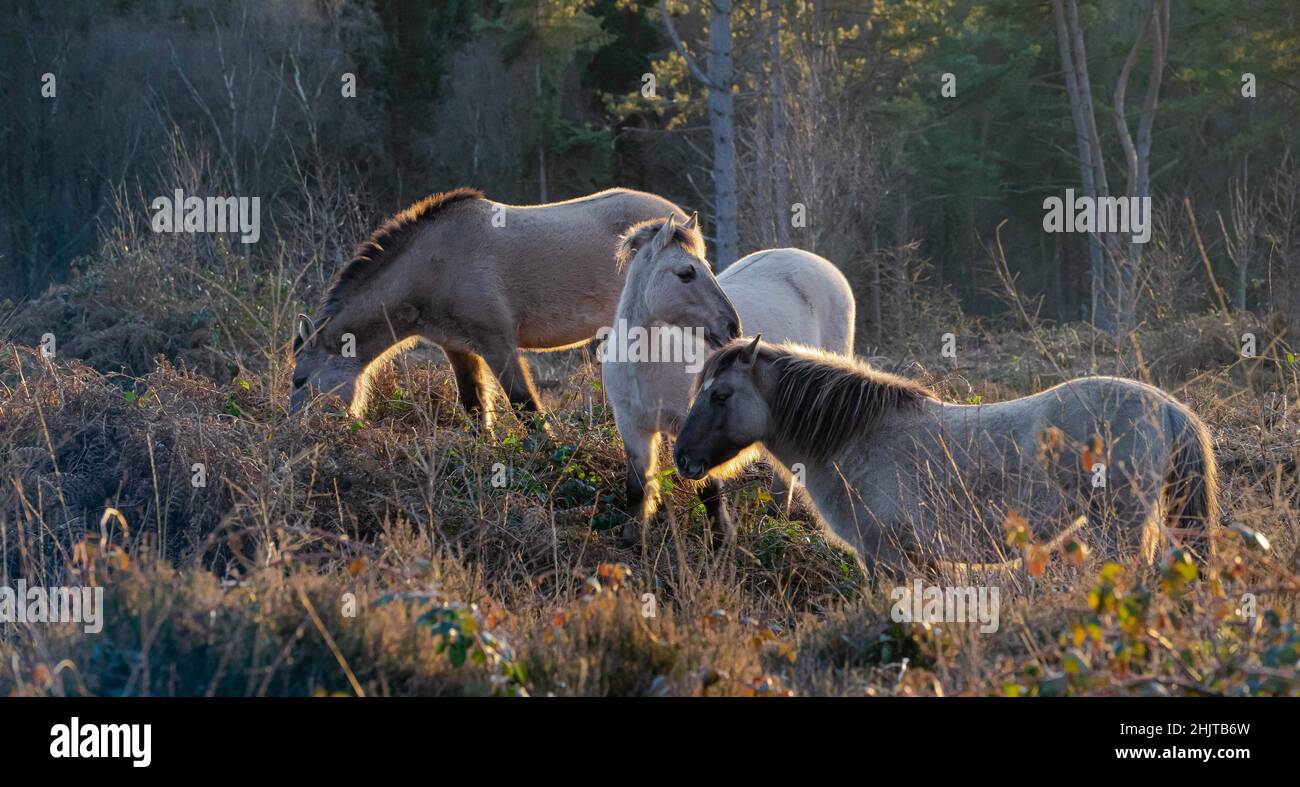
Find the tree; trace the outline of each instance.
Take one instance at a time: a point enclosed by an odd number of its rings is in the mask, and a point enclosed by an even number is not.
[[[584,129],[562,116],[563,76],[577,58],[588,55],[609,42],[613,37],[603,31],[599,20],[591,14],[592,0],[504,0],[500,17],[493,23],[506,33],[505,52],[508,61],[528,53],[532,56],[533,97],[532,110],[534,121],[532,145],[535,154],[538,185],[537,200],[546,203],[550,198],[547,151],[561,151],[578,138],[585,139]]]
[[[1127,168],[1126,193],[1130,200],[1150,199],[1150,157],[1153,127],[1168,49],[1170,5],[1169,0],[1148,0],[1145,12],[1146,19],[1124,63],[1115,88],[1113,102],[1116,122]],[[1134,328],[1138,270],[1141,257],[1141,244],[1130,240],[1123,255],[1123,263],[1116,265],[1115,293],[1116,327],[1126,331]],[[1125,97],[1129,79],[1149,30],[1151,34],[1151,64],[1146,92],[1140,113],[1136,143],[1130,132],[1125,114]]]
[[[779,0],[768,0],[769,17],[770,59],[769,100],[772,150],[778,154],[786,148],[784,111],[785,97],[783,75],[783,61],[781,53],[781,21],[782,9]],[[778,245],[784,247],[790,245],[789,228],[790,190],[789,177],[784,157],[778,155],[772,163],[772,200],[775,211],[774,216]]]
[[[1168,51],[1170,15],[1170,0],[1146,0],[1143,23],[1123,65],[1113,95],[1113,110],[1127,171],[1125,194],[1130,200],[1149,198],[1152,133]],[[1052,0],[1059,48],[1075,132],[1083,194],[1095,201],[1110,196],[1103,150],[1093,107],[1089,71],[1077,0]],[[1142,245],[1131,240],[1125,245],[1116,233],[1090,233],[1089,241],[1092,266],[1092,313],[1094,324],[1105,330],[1130,331],[1134,325],[1138,270]],[[1129,129],[1125,103],[1127,86],[1149,31],[1151,42],[1151,61],[1146,92],[1140,112],[1136,142]]]
[[[666,0],[660,0],[660,8],[667,28],[676,49],[686,62],[692,74],[708,91],[708,112],[712,143],[712,163],[714,194],[715,267],[719,272],[738,258],[738,194],[737,187],[731,27],[732,0],[712,0],[708,37],[707,74],[688,52],[672,21]]]

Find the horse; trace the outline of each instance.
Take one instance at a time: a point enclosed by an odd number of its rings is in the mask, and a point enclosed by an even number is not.
[[[848,281],[830,261],[806,251],[785,248],[755,252],[735,262],[715,278],[708,263],[695,216],[680,225],[671,217],[639,223],[627,232],[618,249],[619,267],[629,269],[613,327],[605,333],[601,351],[604,387],[627,452],[627,494],[629,515],[622,534],[624,545],[638,542],[640,529],[654,513],[657,499],[657,464],[660,435],[674,436],[689,410],[691,383],[707,352],[738,336],[742,327],[839,352],[852,353],[855,303]],[[717,479],[707,478],[699,491],[711,522],[710,539],[716,543],[720,534],[731,535],[733,529]],[[640,348],[640,358],[628,351]]]
[[[1159,388],[1131,380],[1102,376],[1073,379],[1036,394],[996,404],[946,404],[920,383],[882,372],[858,360],[795,345],[772,345],[755,340],[731,342],[711,355],[697,377],[693,404],[677,439],[673,460],[684,478],[727,477],[761,446],[786,467],[803,464],[806,488],[831,535],[854,550],[868,572],[884,567],[887,574],[920,564],[935,567],[927,558],[957,542],[986,552],[1004,542],[1006,525],[1027,522],[1037,538],[1071,521],[1103,542],[1099,554],[1120,557],[1136,552],[1150,566],[1162,535],[1200,560],[1209,556],[1218,516],[1217,472],[1210,433],[1190,409]]]
[[[414,345],[421,337],[440,346],[452,366],[462,404],[484,429],[491,426],[490,378],[495,376],[513,406],[534,413],[543,410],[519,350],[560,350],[584,344],[610,320],[623,288],[623,273],[614,262],[614,252],[625,229],[641,221],[666,215],[686,216],[676,205],[656,195],[618,188],[567,201],[525,206],[509,205],[487,199],[479,190],[461,188],[424,198],[384,222],[335,274],[315,321],[300,313],[292,349],[294,359],[290,411],[295,413],[320,393],[335,393],[345,400],[353,413],[363,412],[368,394],[367,373],[380,360]]]

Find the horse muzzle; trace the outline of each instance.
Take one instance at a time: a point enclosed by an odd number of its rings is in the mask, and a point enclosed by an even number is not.
[[[739,318],[727,320],[726,324],[706,331],[706,341],[710,350],[716,350],[742,335]]]
[[[709,466],[707,462],[686,456],[674,450],[674,461],[679,473],[688,480],[701,480],[708,474]]]

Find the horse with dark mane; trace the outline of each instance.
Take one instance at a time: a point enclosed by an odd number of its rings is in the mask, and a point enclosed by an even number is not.
[[[612,189],[568,201],[530,206],[499,204],[473,189],[459,189],[427,197],[388,220],[358,247],[352,260],[337,272],[315,321],[300,314],[293,349],[295,362],[290,409],[295,412],[321,392],[338,394],[357,412],[364,408],[367,395],[366,374],[384,356],[403,350],[423,338],[440,346],[452,364],[463,406],[490,425],[490,378],[495,377],[513,405],[535,413],[541,408],[520,350],[558,350],[583,344],[611,322],[625,277],[614,258],[622,232],[639,221],[673,215],[686,219],[677,206],[659,196],[625,189]]]
[[[1005,544],[1003,527],[1014,511],[1044,537],[1077,526],[1085,527],[1103,555],[1137,555],[1150,564],[1161,537],[1207,558],[1218,515],[1217,471],[1209,432],[1193,412],[1162,390],[1136,381],[1103,376],[1074,379],[1033,395],[1000,403],[968,405],[944,403],[919,383],[878,371],[857,360],[801,346],[760,344],[756,339],[734,341],[712,354],[699,373],[694,402],[677,439],[674,456],[678,470],[689,479],[723,476],[744,464],[759,445],[787,467],[803,466],[806,487],[829,531],[852,547],[870,568],[878,564],[894,569],[946,559],[982,558]],[[974,549],[978,554],[952,555],[952,548]]]
[[[627,496],[630,516],[624,526],[623,542],[636,543],[657,505],[659,441],[674,435],[687,415],[693,376],[703,363],[708,351],[736,337],[742,329],[843,353],[852,353],[855,303],[850,284],[833,263],[811,252],[789,248],[761,250],[738,260],[715,278],[705,254],[705,243],[695,216],[679,225],[671,216],[630,227],[617,254],[629,271],[613,328],[606,339],[602,371],[606,392],[627,451]],[[710,520],[712,542],[731,535],[733,528],[718,482],[704,481],[700,493]],[[656,358],[621,358],[607,350],[636,341],[633,336],[644,337],[650,347],[678,348],[678,358],[667,352]],[[778,475],[773,497],[788,503],[791,490]]]

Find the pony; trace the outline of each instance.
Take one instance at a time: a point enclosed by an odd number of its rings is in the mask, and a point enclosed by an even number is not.
[[[654,513],[658,497],[657,470],[659,437],[675,435],[689,410],[691,383],[708,350],[739,336],[742,327],[839,352],[852,353],[856,304],[847,280],[830,261],[797,248],[758,251],[735,262],[715,278],[708,263],[696,216],[679,225],[671,216],[637,224],[626,233],[618,249],[619,266],[628,270],[614,325],[605,335],[601,351],[604,388],[627,452],[627,494],[629,514],[622,535],[624,544],[636,543],[640,529]],[[711,541],[734,531],[717,479],[705,479],[699,492],[711,522]]]
[[[520,350],[560,350],[583,344],[608,322],[622,292],[623,274],[614,261],[614,251],[624,230],[640,221],[669,214],[686,217],[673,203],[651,194],[626,189],[611,189],[577,199],[532,206],[509,205],[489,200],[478,190],[463,188],[423,198],[380,225],[333,277],[316,320],[299,314],[292,352],[295,359],[289,411],[296,412],[320,393],[337,393],[355,414],[363,411],[368,394],[367,373],[380,360],[425,339],[440,346],[452,365],[462,405],[485,428],[491,427],[490,379],[495,376],[512,406],[539,413],[542,409]]]
[[[1166,392],[1140,382],[1105,376],[1078,378],[1033,395],[1000,403],[966,405],[945,403],[919,383],[879,371],[857,360],[795,345],[772,345],[755,340],[732,342],[712,354],[699,373],[692,406],[675,444],[674,462],[685,478],[727,477],[759,444],[788,468],[798,462],[806,468],[806,488],[830,534],[853,549],[867,569],[905,570],[957,542],[984,552],[1002,542],[1008,522],[1026,521],[1038,536],[1058,530],[1061,522],[1075,522],[1101,541],[1105,555],[1138,554],[1149,566],[1162,535],[1200,559],[1208,557],[1218,516],[1217,472],[1210,434],[1196,415]]]

